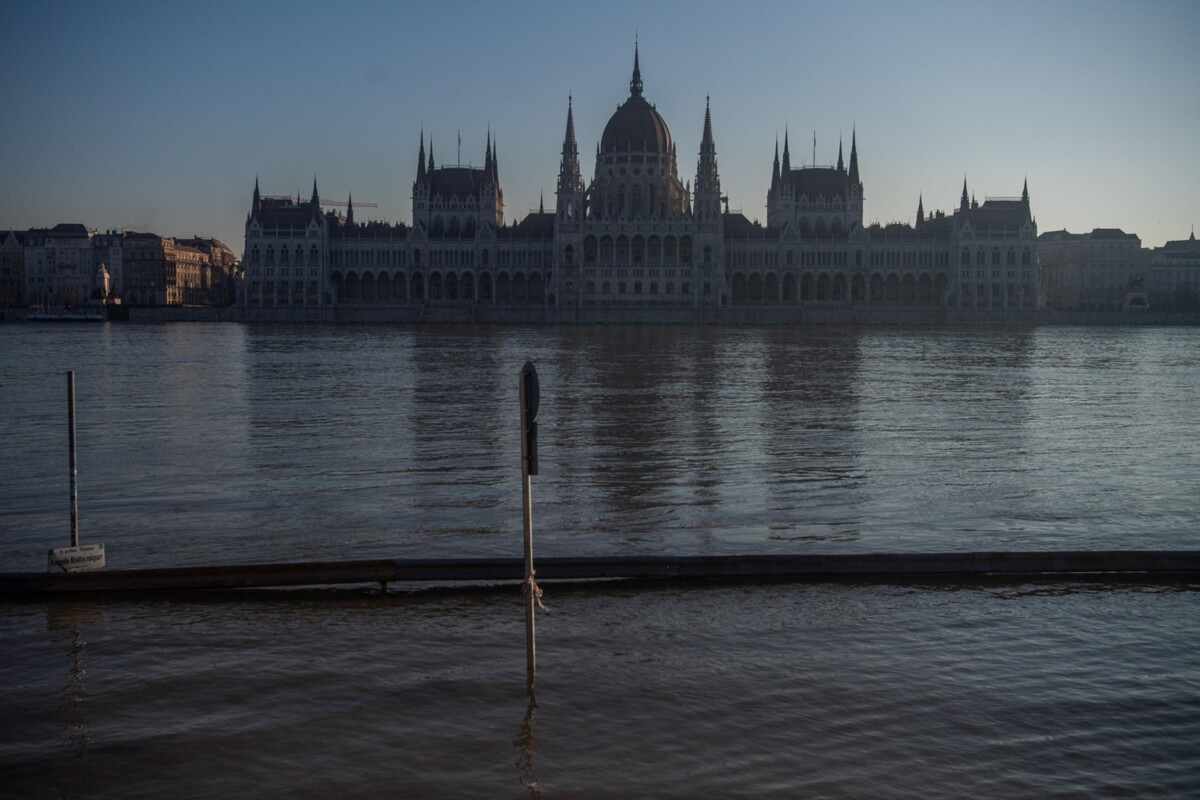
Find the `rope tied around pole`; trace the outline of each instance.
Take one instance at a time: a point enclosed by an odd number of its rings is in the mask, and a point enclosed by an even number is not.
[[[523,582],[522,587],[522,594],[527,596],[532,594],[538,607],[542,610],[548,613],[549,609],[542,603],[543,591],[538,585],[535,579],[535,570],[532,570],[527,576]]]

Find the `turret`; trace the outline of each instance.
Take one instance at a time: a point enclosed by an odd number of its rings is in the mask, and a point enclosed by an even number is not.
[[[782,177],[786,177],[790,172],[791,168],[790,163],[790,154],[788,140],[788,132],[785,127],[785,133],[784,148],[782,166]]]
[[[837,165],[837,170],[840,172],[844,172],[843,155],[842,142],[839,138],[839,145]]]
[[[568,112],[560,162],[560,170],[557,190],[559,194],[582,191],[583,187],[573,117],[573,98],[569,96],[568,101]]]
[[[642,80],[640,71],[638,49],[637,43],[635,39],[635,60],[630,85],[630,91],[631,95],[641,95],[643,90]]]
[[[709,98],[706,97],[706,108],[697,170],[696,187],[697,192],[720,192],[718,167],[712,130]]]
[[[492,163],[493,155],[491,143],[490,126],[487,135],[487,143],[485,153],[483,180],[484,185],[488,185],[492,183]]]
[[[712,131],[710,101],[706,96],[706,108],[695,185],[695,194],[694,211],[701,219],[716,219],[720,213],[720,183],[714,139]]]
[[[420,142],[418,158],[418,164],[416,182],[420,184],[425,182],[427,176],[426,163],[426,158],[423,137],[423,129],[420,135]]]
[[[770,191],[773,193],[777,190],[780,180],[780,169],[779,146],[778,139],[776,139]]]
[[[964,180],[962,192],[960,200],[960,211],[966,212],[969,208],[969,198],[966,178],[964,175]]]
[[[849,175],[849,179],[852,187],[856,187],[860,182],[856,142],[856,131],[852,130],[852,146],[850,158]]]

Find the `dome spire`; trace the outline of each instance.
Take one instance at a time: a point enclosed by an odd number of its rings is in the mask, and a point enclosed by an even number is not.
[[[639,96],[642,94],[643,84],[640,70],[638,46],[637,40],[635,36],[635,58],[632,76],[630,84],[630,89],[631,95],[635,95]]]

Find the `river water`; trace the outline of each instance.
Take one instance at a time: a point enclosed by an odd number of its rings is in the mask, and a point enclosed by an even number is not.
[[[109,568],[344,558],[521,555],[517,372],[531,358],[541,375],[540,473],[533,481],[538,555],[890,552],[1067,549],[1196,549],[1200,506],[1200,328],[309,327],[194,323],[169,325],[0,325],[0,571],[44,570],[46,550],[69,539],[64,370],[76,370],[81,541],[105,543]],[[281,592],[242,598],[0,604],[0,796],[103,797],[443,797],[964,797],[1193,797],[1200,786],[1200,603],[1196,584],[997,583],[971,586],[805,584],[551,590],[539,626],[539,673],[534,693],[525,686],[522,603],[513,591],[379,596],[377,589]]]

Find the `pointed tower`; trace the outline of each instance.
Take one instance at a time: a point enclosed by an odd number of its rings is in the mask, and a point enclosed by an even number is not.
[[[1028,192],[1028,182],[1026,177],[1023,187],[1021,199],[1026,218],[1031,218],[1029,193]]]
[[[483,175],[483,181],[485,185],[491,184],[492,180],[492,162],[493,156],[491,143],[490,126],[487,133],[487,143],[485,153],[485,157]]]
[[[785,127],[785,135],[781,177],[786,180],[791,170],[789,145],[788,142],[788,132]]]
[[[968,210],[970,206],[970,200],[968,192],[966,176],[964,176],[963,188],[960,200],[960,211],[964,212]]]
[[[432,136],[431,137],[428,159],[427,173],[433,173],[435,169],[435,165]],[[432,177],[432,175],[427,175],[427,177]]]
[[[919,197],[916,219],[916,226],[920,227],[924,221],[923,200],[923,193]]]
[[[321,207],[316,178],[314,174],[314,178],[312,194],[310,201],[311,211],[313,218],[319,219],[321,215]]]
[[[630,95],[641,96],[643,91],[643,85],[640,70],[638,44],[635,38],[635,57],[633,71],[630,83]]]
[[[850,159],[849,174],[849,178],[852,188],[859,186],[861,182],[859,174],[858,160],[856,142],[856,130],[852,130],[852,145]]]
[[[348,195],[346,222],[347,227],[351,227],[355,225],[354,220],[353,210],[352,195]]]
[[[843,147],[841,139],[839,137],[839,146],[837,164],[837,169],[840,173],[844,173],[845,171],[843,159]]]
[[[420,135],[420,141],[418,157],[418,163],[416,181],[419,184],[423,184],[427,178],[426,165],[426,159],[423,136],[423,128]]]
[[[584,215],[584,187],[582,178],[573,117],[573,97],[569,96],[566,124],[560,159],[560,169],[556,189],[556,209],[560,220],[575,225]]]
[[[261,199],[258,176],[256,179],[252,200],[252,206],[250,214],[250,219],[252,220],[257,218],[261,211]]]
[[[771,193],[777,190],[780,179],[780,167],[779,146],[778,139],[776,139],[771,182]]]
[[[706,96],[706,106],[695,185],[694,203],[693,207],[695,215],[702,221],[714,221],[720,216],[720,183],[716,152],[712,129],[710,99]]]

